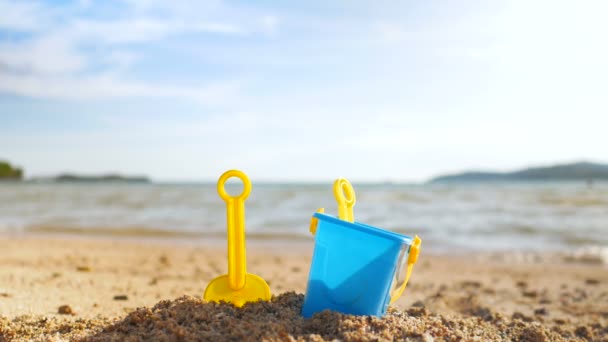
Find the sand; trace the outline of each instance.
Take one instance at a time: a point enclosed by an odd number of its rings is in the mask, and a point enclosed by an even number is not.
[[[25,340],[45,341],[80,340],[96,341],[179,340],[405,340],[449,340],[608,341],[608,267],[597,263],[581,262],[555,255],[514,255],[510,254],[436,255],[423,251],[405,294],[383,318],[359,317],[325,311],[306,320],[299,316],[314,242],[248,242],[248,271],[260,275],[268,281],[274,295],[272,302],[252,303],[239,310],[228,304],[206,303],[200,298],[209,280],[226,272],[225,245],[146,240],[142,242],[58,237],[0,237],[0,341]]]

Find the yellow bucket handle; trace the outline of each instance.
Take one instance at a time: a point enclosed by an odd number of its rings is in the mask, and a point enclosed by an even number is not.
[[[413,241],[410,247],[407,265],[406,277],[402,285],[398,288],[394,290],[391,296],[390,304],[393,304],[396,300],[400,298],[404,291],[407,285],[413,270],[413,266],[417,261],[420,251],[421,239],[417,236],[415,236]]]
[[[243,288],[245,284],[246,273],[246,257],[245,234],[245,209],[244,202],[251,192],[252,186],[250,181],[246,174],[238,170],[230,170],[221,175],[217,184],[217,190],[220,197],[226,202],[227,218],[228,265],[229,285],[231,289],[236,290]],[[243,184],[243,192],[237,196],[230,196],[225,189],[225,182],[232,177],[239,178]]]

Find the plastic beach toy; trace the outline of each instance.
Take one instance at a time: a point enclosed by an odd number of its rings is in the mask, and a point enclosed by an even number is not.
[[[228,274],[215,278],[207,287],[204,294],[204,299],[208,301],[224,301],[233,303],[236,307],[241,307],[247,302],[271,299],[270,287],[261,277],[246,272],[245,223],[245,208],[244,203],[252,188],[249,178],[242,172],[238,170],[230,170],[221,175],[217,184],[217,190],[221,198],[226,202],[227,214],[228,268]],[[243,192],[237,196],[230,196],[225,189],[225,182],[232,177],[238,177],[243,183]]]
[[[419,254],[421,240],[417,236],[413,238],[354,221],[353,208],[356,200],[354,190],[346,179],[337,179],[334,184],[334,195],[338,203],[338,218],[324,214],[322,207],[311,218],[311,231],[315,236],[315,246],[302,313],[303,317],[310,317],[315,313],[328,309],[348,314],[383,316],[387,307],[401,296],[405,289]],[[405,278],[401,284],[397,284],[401,278]]]

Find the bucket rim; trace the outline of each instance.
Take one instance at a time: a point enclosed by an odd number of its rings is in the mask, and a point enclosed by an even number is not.
[[[320,220],[326,221],[335,224],[340,225],[346,228],[354,229],[362,232],[369,233],[385,238],[401,242],[408,245],[411,245],[413,238],[407,235],[401,234],[376,227],[355,221],[356,222],[351,222],[345,221],[331,215],[320,213],[318,212],[313,214],[313,216]]]

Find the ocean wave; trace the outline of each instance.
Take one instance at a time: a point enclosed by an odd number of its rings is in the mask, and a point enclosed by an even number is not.
[[[574,196],[570,197],[556,196],[542,196],[538,199],[538,203],[545,205],[556,206],[586,207],[608,206],[608,199],[599,197],[590,197]],[[608,197],[608,195],[605,196]]]
[[[423,185],[417,186],[367,185],[357,186],[357,204],[354,209],[355,220],[408,235],[419,234],[427,247],[469,250],[509,248],[514,250],[520,248],[562,250],[566,248],[608,244],[605,231],[608,226],[608,185],[599,185],[590,189],[571,184],[556,184],[549,183],[532,185],[512,184],[463,186],[455,185]],[[63,234],[125,237],[194,238],[225,238],[225,203],[219,198],[214,184],[163,185],[153,184],[142,185],[110,184],[25,184],[0,185],[0,233]],[[330,184],[320,185],[292,184],[254,185],[253,191],[246,203],[246,233],[248,239],[309,239],[308,227],[311,215],[320,207],[324,207],[327,213],[336,215],[337,207]]]
[[[565,260],[572,262],[579,262],[595,264],[608,264],[608,246],[588,245],[589,246],[580,247],[566,253]]]

